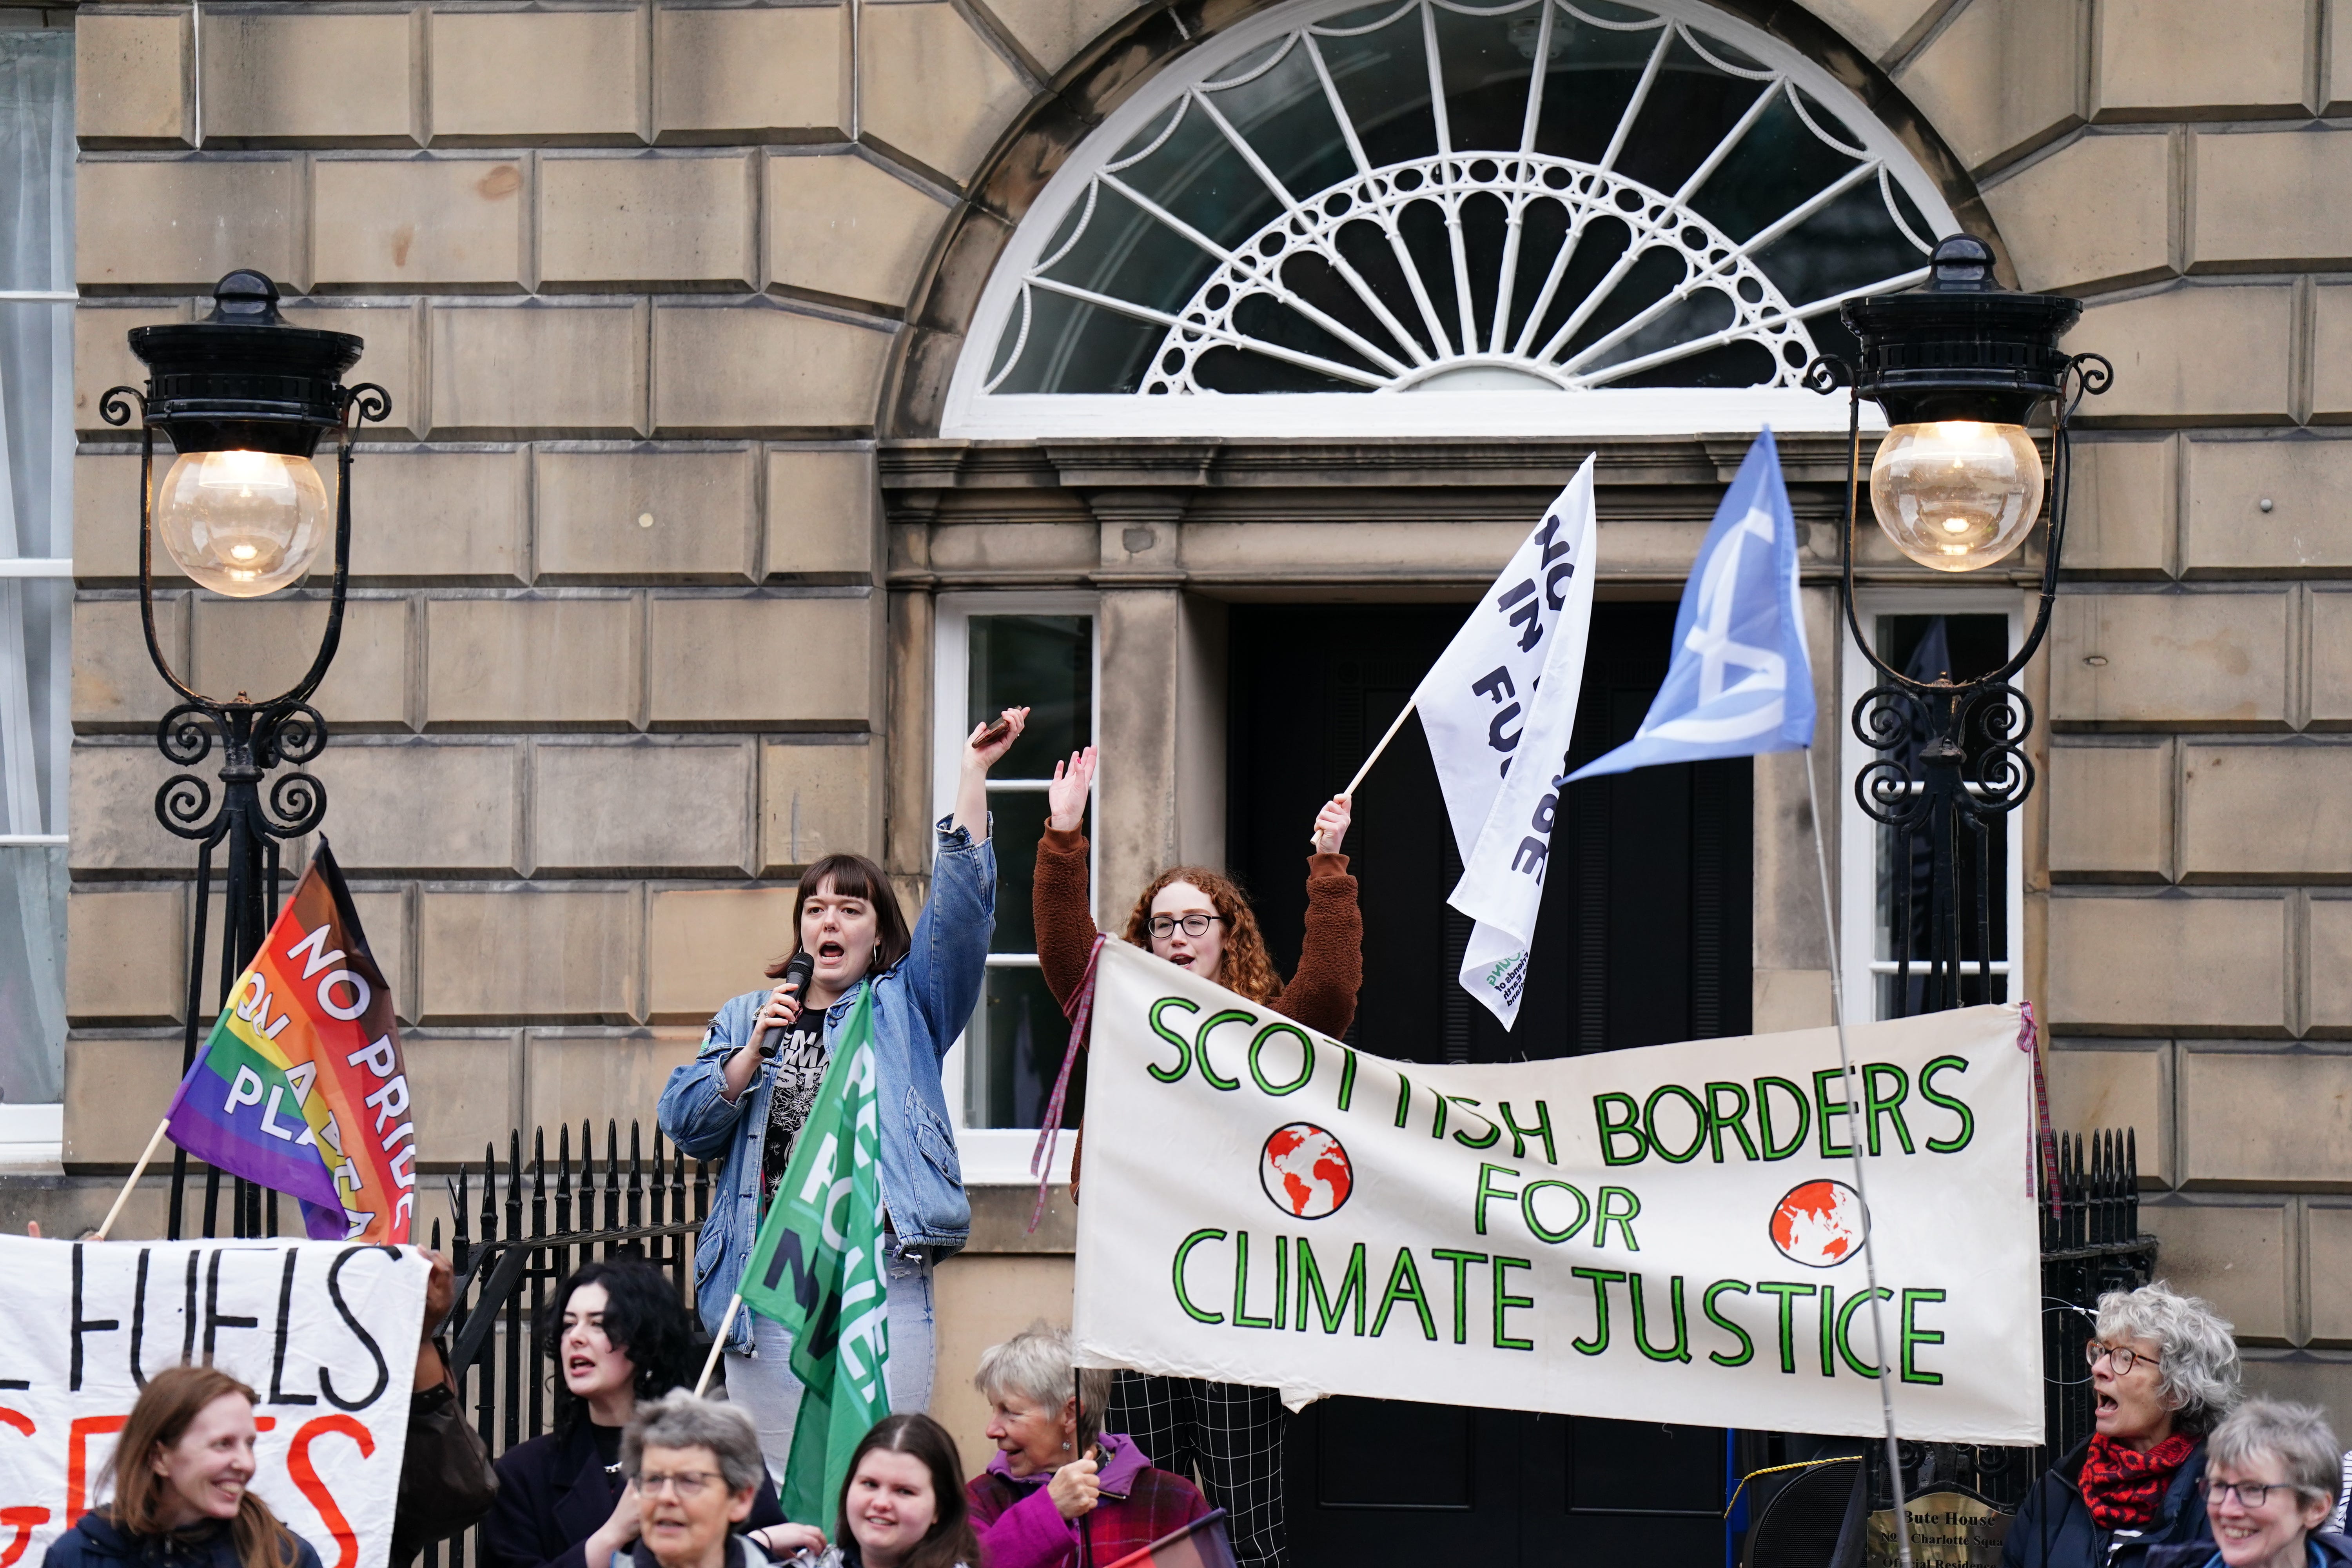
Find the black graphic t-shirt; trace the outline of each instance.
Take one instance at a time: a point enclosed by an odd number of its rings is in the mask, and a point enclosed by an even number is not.
[[[790,1029],[777,1031],[781,1038],[775,1052],[776,1071],[769,1100],[762,1150],[761,1209],[763,1215],[788,1165],[797,1137],[806,1121],[830,1058],[824,1037],[824,1013],[811,1009]]]

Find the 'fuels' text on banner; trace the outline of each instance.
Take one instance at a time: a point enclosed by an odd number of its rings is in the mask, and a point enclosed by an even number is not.
[[[1079,1210],[1075,1314],[1081,1363],[1279,1387],[1292,1404],[1337,1394],[1615,1417],[1870,1436],[1882,1430],[1877,1368],[1892,1365],[1895,1417],[1907,1439],[2038,1444],[2042,1419],[2038,1231],[2028,1181],[2030,1058],[2018,1049],[2019,1009],[1990,1005],[1851,1028],[1852,1089],[1842,1078],[1832,1029],[1689,1042],[1550,1061],[1486,1066],[1403,1064],[1361,1054],[1116,941],[1101,952],[1089,1069],[1085,1203]],[[1852,1148],[1864,1152],[1872,1213],[1855,1194]],[[1866,1226],[1874,1247],[1879,1291],[1871,1293],[1859,1247]]]
[[[7,1279],[11,1331],[0,1344],[0,1563],[38,1563],[51,1541],[110,1493],[98,1484],[116,1440],[148,1377],[179,1363],[211,1363],[256,1390],[257,1467],[251,1489],[319,1552],[323,1568],[384,1568],[389,1551],[429,1268],[415,1250],[378,1245],[264,1240],[87,1243],[0,1236],[0,1278]]]

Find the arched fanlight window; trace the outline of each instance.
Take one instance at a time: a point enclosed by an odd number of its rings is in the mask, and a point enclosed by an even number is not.
[[[1057,174],[1016,231],[985,291],[950,393],[944,433],[1574,433],[1843,426],[1843,405],[1801,390],[1796,378],[1815,351],[1847,346],[1835,308],[1845,297],[1916,281],[1936,237],[1957,226],[1932,180],[1849,91],[1789,46],[1696,0],[1534,0],[1482,7],[1444,0],[1296,0],[1206,41],[1119,108]]]

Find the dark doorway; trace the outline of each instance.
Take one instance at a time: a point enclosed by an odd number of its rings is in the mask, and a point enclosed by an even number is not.
[[[1348,845],[1365,913],[1365,981],[1350,1043],[1396,1059],[1455,1062],[1535,1059],[1748,1031],[1750,982],[1751,768],[1746,761],[1651,770],[1575,785],[1564,795],[1525,1001],[1516,1029],[1507,1034],[1454,983],[1469,923],[1444,904],[1461,868],[1419,722],[1410,720],[1360,792]],[[1293,1425],[1287,1462],[1290,1541],[1297,1568],[1469,1557],[1504,1568],[1639,1560],[1656,1568],[1712,1568],[1724,1561],[1727,1434],[1714,1429],[1336,1398],[1312,1406]],[[1464,619],[1467,606],[1235,606],[1232,616],[1230,868],[1251,890],[1279,967],[1295,966],[1305,907],[1303,857],[1315,811],[1354,771]],[[1570,765],[1599,755],[1633,734],[1668,666],[1672,604],[1597,605]]]

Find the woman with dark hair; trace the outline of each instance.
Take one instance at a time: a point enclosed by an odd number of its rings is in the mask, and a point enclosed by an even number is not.
[[[43,1568],[97,1568],[168,1561],[178,1568],[320,1568],[317,1552],[286,1527],[261,1498],[247,1489],[256,1470],[255,1391],[219,1370],[182,1365],[161,1372],[150,1379],[127,1419],[100,1480],[112,1479],[112,1500],[87,1513],[47,1548]]]
[[[1164,870],[1145,888],[1124,923],[1124,941],[1324,1035],[1343,1037],[1352,1023],[1362,976],[1362,922],[1356,882],[1339,848],[1351,819],[1349,798],[1336,795],[1317,815],[1307,886],[1308,904],[1297,971],[1286,984],[1276,970],[1247,897],[1233,880],[1210,868],[1181,866]],[[1234,1547],[1242,1568],[1266,1568],[1284,1560],[1282,1466],[1287,1415],[1276,1390],[1120,1372],[1105,1420],[1171,1472],[1200,1474],[1212,1501],[1229,1510]],[[1048,792],[1048,820],[1037,855],[1033,900],[1039,963],[1046,984],[1066,1010],[1085,974],[1097,932],[1090,914],[1087,840],[1080,829],[1097,767],[1096,749],[1088,747],[1057,766]],[[1075,1198],[1080,1161],[1074,1155],[1072,1186]]]
[[[889,1415],[875,1425],[854,1450],[838,1504],[835,1545],[792,1563],[792,1568],[981,1568],[982,1558],[961,1479],[961,1459],[952,1437],[940,1423],[922,1413]]]
[[[797,884],[793,949],[768,973],[782,980],[797,954],[813,963],[803,994],[795,980],[734,997],[713,1018],[696,1060],[673,1070],[659,1103],[660,1127],[690,1158],[722,1161],[697,1249],[698,1301],[708,1327],[718,1334],[770,1201],[831,1058],[834,1032],[846,1021],[862,989],[870,987],[880,1103],[888,1109],[880,1137],[880,1179],[886,1210],[888,1406],[920,1411],[928,1405],[933,1372],[932,1265],[965,1245],[971,1220],[940,1073],[941,1059],[963,1031],[981,993],[994,914],[996,868],[986,806],[986,773],[1020,735],[1028,710],[1006,709],[996,724],[975,727],[963,749],[954,812],[938,823],[929,900],[910,932],[884,868],[861,855],[831,855],[811,866]],[[778,1322],[743,1310],[728,1331],[728,1395],[755,1418],[771,1470],[785,1468],[803,1389],[790,1371],[791,1336]]]
[[[482,1552],[489,1568],[603,1568],[637,1539],[640,1497],[621,1477],[623,1434],[640,1406],[692,1380],[692,1321],[667,1275],[641,1258],[625,1257],[585,1263],[562,1283],[533,1325],[541,1351],[556,1365],[554,1432],[512,1447],[496,1461],[499,1485],[491,1511],[481,1526]],[[744,1527],[765,1546],[796,1541],[768,1484],[760,1487]]]

